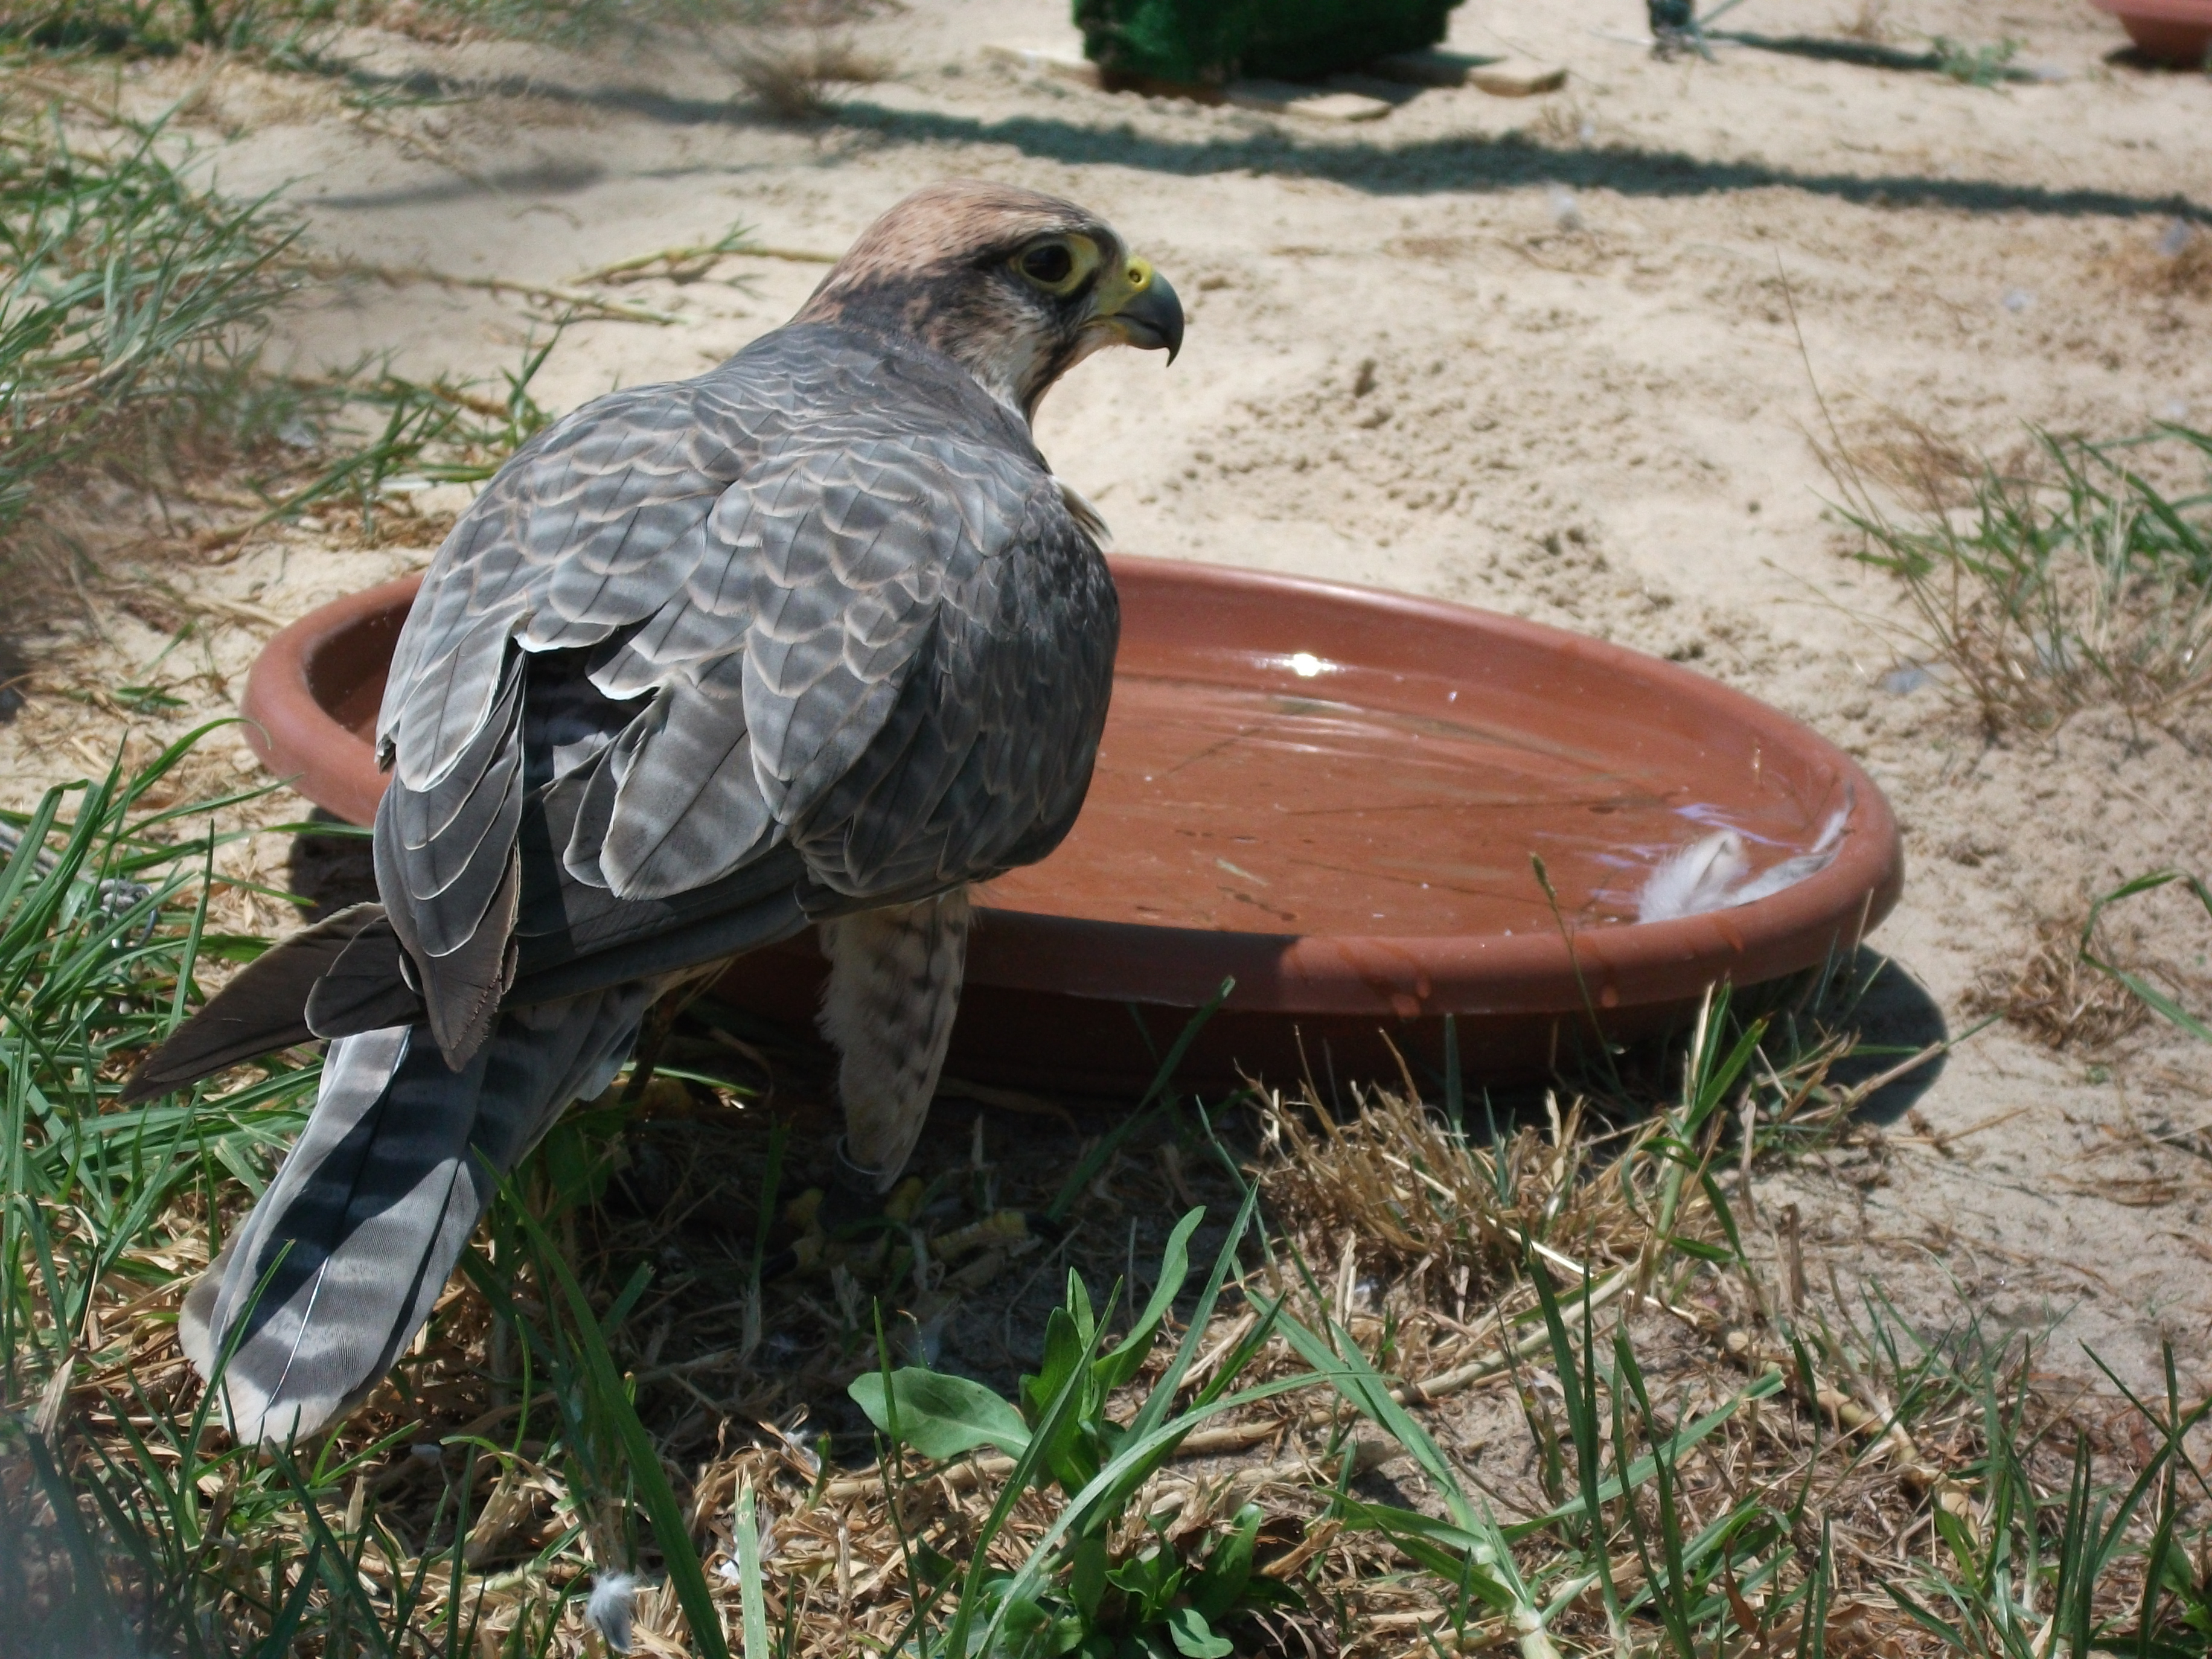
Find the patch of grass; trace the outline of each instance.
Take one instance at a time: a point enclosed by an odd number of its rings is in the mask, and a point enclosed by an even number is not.
[[[583,47],[623,35],[672,28],[721,31],[732,25],[793,35],[805,30],[818,34],[817,56],[828,79],[878,79],[846,39],[840,46],[834,32],[879,8],[879,0],[0,0],[0,39],[52,53],[167,57],[191,46],[252,54],[280,67],[328,73],[327,47],[339,27],[368,25],[440,43],[487,38],[537,40],[566,47]]]
[[[529,387],[573,316],[665,317],[578,291],[469,279],[544,306],[517,368],[494,380],[411,379],[369,362],[306,378],[270,373],[260,353],[273,313],[309,275],[362,273],[305,255],[299,224],[275,196],[230,201],[196,181],[190,153],[163,121],[132,122],[76,98],[58,82],[33,98],[0,101],[0,568],[20,578],[45,568],[34,554],[82,555],[88,540],[108,547],[127,536],[115,515],[82,513],[86,483],[117,483],[160,513],[165,542],[216,555],[264,526],[343,506],[357,511],[365,540],[436,538],[445,521],[410,513],[408,501],[435,483],[481,483],[550,417]],[[743,239],[737,227],[714,243],[623,261],[608,281],[637,270],[687,275]],[[268,504],[261,514],[210,524],[209,507],[237,507],[241,484]]]
[[[829,112],[829,88],[837,82],[877,82],[890,76],[891,65],[860,48],[851,26],[875,9],[865,0],[788,0],[784,3],[750,7],[745,27],[730,36],[721,51],[722,60],[757,105],[780,120],[803,120]]]
[[[228,1092],[118,1111],[111,1099],[131,1060],[175,1023],[196,975],[215,963],[252,959],[264,942],[210,934],[204,927],[210,858],[222,837],[212,822],[248,795],[149,813],[138,807],[202,734],[194,732],[135,775],[53,789],[14,832],[0,876],[0,1387],[10,1414],[0,1415],[0,1597],[22,1652],[63,1652],[87,1641],[117,1642],[127,1629],[161,1646],[204,1607],[222,1606],[228,1574],[202,1559],[209,1498],[242,1525],[292,1501],[281,1480],[265,1473],[239,1482],[236,1455],[200,1457],[201,1422],[175,1363],[164,1363],[172,1289],[220,1241],[221,1191],[242,1176],[258,1181],[269,1152],[300,1127],[319,1070],[310,1059],[278,1057]],[[71,1395],[92,1402],[107,1432],[89,1445],[63,1435]]]
[[[994,1445],[1012,1457],[999,1495],[960,1565],[932,1548],[916,1573],[915,1609],[907,1639],[919,1651],[1180,1652],[1194,1659],[1223,1659],[1235,1650],[1228,1633],[1276,1611],[1308,1615],[1303,1597],[1254,1567],[1262,1512],[1249,1503],[1237,1507],[1226,1533],[1200,1534],[1199,1549],[1150,1533],[1139,1497],[1192,1433],[1209,1418],[1288,1392],[1300,1378],[1231,1392],[1281,1320],[1279,1306],[1237,1340],[1181,1412],[1175,1403],[1202,1348],[1212,1312],[1235,1267],[1254,1213],[1249,1193],[1199,1296],[1183,1339],[1125,1418],[1106,1408],[1147,1364],[1189,1270],[1186,1246],[1206,1212],[1187,1213],[1171,1237],[1151,1297],[1129,1333],[1109,1348],[1106,1332],[1116,1295],[1097,1313],[1079,1275],[1070,1273],[1065,1302],[1048,1323],[1040,1373],[1022,1378],[1017,1403],[966,1379],[913,1366],[891,1370],[886,1348],[878,1371],[857,1378],[850,1391],[885,1438],[888,1466],[907,1448],[939,1461]],[[1065,1501],[1015,1572],[995,1571],[990,1555],[1022,1497],[1056,1487]]]
[[[9,103],[0,122],[0,547],[19,576],[30,566],[15,554],[72,533],[71,521],[41,507],[73,499],[76,484],[103,471],[152,496],[194,494],[194,482],[215,474],[241,480],[270,504],[258,516],[192,532],[196,551],[214,552],[263,525],[341,504],[358,510],[366,538],[410,495],[439,483],[479,483],[550,417],[529,391],[566,318],[526,345],[520,365],[495,382],[410,379],[367,364],[309,380],[274,376],[262,367],[259,350],[272,314],[301,280],[297,226],[273,198],[231,203],[192,183],[161,124],[107,123],[58,103],[42,108]]]
[[[1466,1652],[1516,1646],[1525,1659],[1569,1652],[2050,1655],[2052,1620],[2065,1620],[2066,1651],[2203,1651],[2194,1555],[2204,1541],[2204,1483],[2185,1441],[2206,1407],[2127,1406],[2149,1431],[2140,1462],[2111,1485],[2110,1431],[2069,1423],[2027,1387],[2032,1346],[1989,1336],[1976,1320],[1923,1336],[1876,1292],[1858,1307],[1819,1305],[1761,1268],[1717,1181],[1735,1091],[1758,1048],[1712,1018],[1686,1073],[1683,1100],[1607,1148],[1577,1133],[1574,1115],[1480,1146],[1379,1091],[1340,1124],[1306,1103],[1318,1126],[1303,1139],[1276,1133],[1261,1176],[1285,1197],[1263,1270],[1226,1280],[1203,1399],[1220,1399],[1234,1375],[1279,1435],[1305,1436],[1309,1486],[1295,1531],[1254,1516],[1234,1474],[1187,1527],[1205,1483],[1127,1491],[1099,1568],[1086,1577],[1067,1503],[1032,1510],[1027,1566],[1002,1576],[984,1565],[1025,1461],[976,1465],[979,1504],[1005,1479],[986,1530],[924,1539],[929,1613],[895,1644],[915,1653]],[[1394,1251],[1444,1260],[1454,1241],[1499,1233],[1473,1318],[1448,1317],[1488,1359],[1475,1373],[1511,1384],[1526,1421],[1534,1486],[1477,1485],[1429,1406],[1453,1393],[1407,1328],[1436,1306],[1437,1278],[1389,1271]],[[1177,1572],[1195,1585],[1221,1552],[1267,1531],[1252,1571],[1303,1589],[1308,1617],[1289,1632],[1199,1621],[1165,1641],[1125,1624],[1131,1603],[1087,1601],[1081,1587]],[[874,1386],[872,1413],[910,1452],[1036,1443],[1046,1400],[1034,1392],[1019,1407],[958,1380],[908,1369]],[[963,1644],[956,1612],[977,1595],[994,1615],[1024,1587],[1038,1590],[1024,1641],[1001,1622],[981,1646]],[[1134,1438],[1181,1374],[1180,1359],[1134,1389],[1135,1413],[1098,1419]],[[1359,1484],[1355,1427],[1380,1431],[1388,1496]],[[1342,1244],[1340,1273],[1309,1270],[1299,1242]],[[883,1478],[902,1492],[925,1473],[890,1457]],[[1364,1222],[1383,1233],[1382,1261],[1364,1260]],[[1576,1208],[1574,1164],[1601,1194]],[[1188,1354],[1213,1294],[1210,1287],[1177,1353]]]
[[[1848,465],[1859,479],[1889,494],[1923,515],[1940,516],[1973,504],[1975,483],[1990,470],[1990,464],[1950,434],[1899,410],[1882,405],[1856,423],[1847,444]]]
[[[1982,88],[1991,88],[2009,77],[2007,70],[2024,43],[2010,36],[1994,43],[1964,43],[1941,35],[1930,38],[1930,50],[1937,71],[1963,84]]]
[[[452,41],[477,35],[540,40],[580,45],[654,21],[691,17],[707,10],[702,0],[668,0],[656,7],[618,0],[28,0],[0,5],[0,35],[47,52],[167,57],[189,46],[257,54],[285,67],[316,66],[331,34],[341,25],[374,24],[433,40]]]
[[[708,21],[728,10],[721,0],[353,0],[344,8],[348,21],[371,23],[438,42],[484,37],[538,40],[562,46],[580,47],[657,27]]]
[[[0,1589],[11,1652],[352,1653],[383,1659],[574,1659],[616,1635],[653,1653],[1227,1658],[1227,1654],[1889,1655],[2032,1659],[2095,1652],[2203,1656],[2206,1488],[2186,1437],[2205,1412],[2179,1394],[2075,1411],[2038,1393],[2028,1347],[1974,1321],[1926,1331],[1871,1289],[1855,1304],[1820,1293],[1749,1202],[1747,1170],[1838,1125],[1853,1096],[1823,1080],[1838,1042],[1791,1039],[1787,1005],[1743,1015],[1713,996],[1657,1109],[1615,1127],[1571,1100],[1531,1122],[1498,1121],[1477,1102],[1360,1086],[1342,1117],[1258,1090],[1255,1139],[1161,1084],[1159,1182],[1122,1137],[1067,1156],[1085,1200],[1056,1244],[1011,1218],[982,1152],[897,1197],[884,1224],[842,1239],[800,1225],[813,1265],[769,1275],[784,1146],[709,1060],[798,1088],[792,1069],[719,1013],[634,1105],[619,1089],[568,1117],[508,1184],[421,1341],[357,1415],[327,1439],[265,1456],[229,1445],[173,1343],[176,1303],[301,1121],[318,1071],[305,1053],[154,1107],[116,1109],[116,1079],[197,998],[210,966],[259,949],[205,927],[211,854],[237,798],[148,811],[185,744],[137,773],[57,790],[21,825],[0,876]],[[969,1375],[934,1353],[945,1298],[1048,1272],[1054,1311],[1011,1387]],[[1193,1191],[1173,1231],[1123,1273],[1075,1250],[1119,1183],[1138,1212]],[[749,1212],[716,1211],[719,1170],[744,1146],[759,1179]],[[802,1416],[851,1389],[873,1435],[814,1434]]]
[[[228,50],[264,47],[295,39],[301,29],[331,21],[340,9],[333,0],[28,0],[0,5],[0,37],[50,51],[169,56],[188,46]]]
[[[103,125],[88,138],[83,112],[11,100],[0,118],[0,541],[25,518],[42,478],[96,460],[160,469],[184,446],[248,445],[265,438],[274,410],[260,392],[255,352],[271,313],[292,286],[284,259],[297,231],[267,198],[237,204],[208,194],[165,157],[160,125]]]
[[[2212,685],[2212,488],[2179,489],[2153,481],[2212,462],[2212,434],[2172,424],[2146,436],[2106,443],[2037,433],[2033,467],[2003,474],[1986,465],[1971,482],[1967,503],[1948,511],[1934,502],[1902,519],[1884,504],[1879,473],[1839,442],[1826,457],[1844,493],[1843,515],[1862,538],[1856,557],[1898,578],[1918,619],[1916,655],[1948,668],[1948,684],[1972,704],[1986,730],[2048,729],[2083,707],[2106,703],[2138,718],[2161,719],[2202,700]]]
[[[1963,1000],[1968,1012],[1999,1014],[2051,1048],[2102,1049],[2142,1026],[2150,1006],[2122,980],[2090,966],[2080,926],[2053,920],[2039,926],[2035,946],[2014,969],[1985,969]],[[2130,972],[2142,971],[2131,961]]]
[[[2212,889],[2203,879],[2179,871],[2162,871],[2136,878],[2094,901],[2076,945],[2080,962],[2107,975],[2140,1003],[2179,1028],[2203,1041],[2212,1042],[2212,1025],[2184,1006],[2176,994],[2181,975],[2169,969],[2162,973],[2146,973],[2141,967],[2119,961],[2099,937],[2099,926],[2109,908],[2162,889],[2176,888],[2197,902],[2209,921],[2212,921]],[[2199,948],[2197,964],[2201,970],[2205,964],[2205,951]]]
[[[495,383],[441,375],[425,382],[362,365],[322,380],[293,383],[301,403],[293,420],[308,440],[307,458],[295,456],[287,470],[254,481],[270,507],[237,532],[338,506],[358,513],[362,539],[376,540],[380,514],[408,516],[410,498],[436,484],[483,483],[552,417],[531,392],[532,384],[558,342],[565,319],[557,319],[546,336],[526,341],[519,364]],[[432,520],[420,526],[434,537],[443,534],[443,521]]]

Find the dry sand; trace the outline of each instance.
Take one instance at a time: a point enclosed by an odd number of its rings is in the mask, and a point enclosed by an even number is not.
[[[781,126],[750,111],[707,52],[574,58],[540,48],[349,34],[343,50],[382,76],[430,72],[467,99],[349,115],[328,85],[194,62],[135,68],[130,95],[150,106],[191,92],[189,131],[228,190],[289,188],[322,248],[357,260],[554,284],[621,257],[709,239],[741,220],[767,245],[830,256],[906,189],[947,174],[983,174],[1072,195],[1103,210],[1178,283],[1192,316],[1182,362],[1121,353],[1086,364],[1046,405],[1039,437],[1057,468],[1103,509],[1126,550],[1328,575],[1496,606],[1674,657],[1795,712],[1863,757],[1905,823],[1908,890],[1875,942],[1910,975],[1884,1001],[1891,1041],[1960,1032],[1978,975],[2018,966],[2046,918],[2079,918],[2086,895],[2161,865],[2212,871],[2204,734],[2085,714],[2051,737],[1988,741],[1933,688],[1885,690],[1881,676],[1912,648],[1893,585],[1849,563],[1811,434],[1826,431],[1815,381],[1847,435],[1893,433],[1899,414],[1992,454],[2016,451],[2030,423],[2110,436],[2172,417],[2212,426],[2212,284],[2166,283],[2155,247],[2176,220],[2212,220],[2212,78],[2107,63],[2118,33],[2079,0],[1901,0],[1886,11],[1897,45],[2014,37],[2048,80],[1997,88],[1725,44],[1714,62],[1652,60],[1632,0],[1462,6],[1452,44],[1565,64],[1567,90],[1528,101],[1435,90],[1358,128],[1086,90],[994,63],[985,43],[1074,44],[1052,4],[925,0],[864,32],[894,78],[839,87],[832,119]],[[1923,1320],[1970,1304],[2003,1328],[2057,1326],[2047,1364],[2087,1376],[2082,1342],[2139,1382],[2171,1341],[2188,1392],[2212,1384],[2212,1053],[2148,1029],[2108,1053],[2051,1052],[2001,1024],[1965,1042],[1875,1154],[1765,1182],[1764,1208],[1800,1204],[1814,1273],[1887,1285]],[[205,672],[164,669],[191,717],[222,711],[270,623],[423,559],[425,549],[337,551],[311,526],[96,605],[106,636],[51,659],[46,684],[132,681],[183,614],[208,615]],[[690,284],[651,280],[612,291],[683,320],[572,326],[537,386],[556,410],[617,385],[695,373],[788,316],[822,269],[801,259],[736,258]],[[283,345],[303,368],[385,352],[405,372],[492,374],[514,363],[532,325],[523,302],[471,289],[354,283],[319,288],[286,323]],[[46,699],[0,733],[0,782],[12,804],[104,758]],[[1846,0],[1749,0],[1729,21],[1773,39],[1837,34]],[[2147,950],[2198,967],[2208,933],[2178,905],[2147,910]],[[251,772],[242,750],[207,763]]]

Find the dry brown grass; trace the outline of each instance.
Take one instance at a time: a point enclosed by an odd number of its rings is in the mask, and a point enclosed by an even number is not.
[[[2086,959],[2083,923],[2080,915],[2045,918],[2035,926],[2033,946],[2018,965],[1986,967],[1963,1000],[1969,1013],[2000,1015],[2049,1048],[2105,1051],[2150,1023],[2154,1011],[2118,977]],[[2130,909],[2101,913],[2086,953],[2191,1007],[2203,1001],[2206,987],[2202,964],[2193,969],[2172,954],[2178,943],[2198,937],[2202,921],[2180,902],[2166,908],[2153,899]]]
[[[1598,125],[1593,107],[1575,91],[1564,95],[1546,98],[1524,130],[1547,144],[1564,149],[1589,149],[1598,138]]]
[[[1894,31],[1889,17],[1889,0],[1860,0],[1850,15],[1838,18],[1833,26],[1835,32],[1844,38],[1875,45],[1887,44],[1893,39]]]
[[[2051,1049],[2101,1050],[2142,1027],[2151,1014],[2148,1006],[2119,981],[2085,963],[2081,957],[2080,924],[2048,918],[2036,927],[2036,944],[2018,967],[1985,967],[1963,1000],[1969,1013],[1999,1015]]]
[[[1834,454],[1815,445],[1832,475],[1859,477],[1920,512],[1937,514],[1972,504],[1974,484],[1985,470],[1985,462],[1959,438],[1898,410],[1883,405],[1850,425]]]
[[[778,120],[813,119],[830,110],[830,88],[839,83],[872,83],[891,77],[895,66],[860,46],[853,27],[875,9],[862,0],[793,0],[769,9],[760,20],[741,29],[724,50],[724,60],[755,102]]]
[[[1810,1294],[1795,1242],[1751,1226],[1727,1110],[1682,1149],[1715,1182],[1675,1182],[1664,1117],[1614,1130],[1573,1102],[1476,1146],[1404,1092],[1364,1088],[1340,1121],[1313,1097],[1261,1097],[1249,1161],[1280,1242],[1249,1289],[1290,1296],[1310,1323],[1333,1317],[1385,1369],[1507,1521],[1539,1514],[1572,1494],[1575,1467],[1557,1357],[1536,1315],[1532,1259],[1569,1302],[1585,1278],[1600,1342],[1621,1328],[1680,1415],[1727,1406],[1762,1371],[1789,1378],[1783,1391],[1736,1413],[1678,1462],[1674,1502],[1707,1519],[1749,1502],[1808,1516],[1778,1576],[1744,1604],[1749,1627],[1810,1569],[1825,1515],[1837,1536],[1830,1651],[1902,1659],[1939,1650],[1881,1589],[1936,1565],[1931,1508],[1975,1517],[1985,1420],[1975,1377],[2008,1389],[2025,1356],[1983,1352],[1972,1331],[1929,1337],[1932,1368],[1903,1376],[1857,1310]],[[1235,1192],[1217,1161],[1170,1133],[1130,1145],[1085,1194],[1093,1224],[952,1291],[919,1242],[957,1229],[963,1206],[920,1224],[908,1259],[877,1249],[769,1285],[758,1306],[732,1296],[727,1241],[750,1237],[737,1194],[758,1175],[767,1125],[715,1091],[654,1088],[646,1110],[602,1146],[615,1170],[599,1204],[565,1214],[542,1183],[533,1193],[602,1301],[639,1261],[659,1264],[655,1285],[611,1338],[684,1510],[733,1645],[738,1619],[732,1508],[740,1490],[755,1492],[766,1534],[768,1626],[805,1659],[882,1650],[912,1616],[916,1559],[966,1559],[1006,1472],[1003,1458],[870,1465],[862,1440],[817,1438],[844,1379],[874,1363],[858,1337],[869,1304],[915,1310],[917,1295],[950,1294],[984,1323],[1030,1322],[1023,1286],[1075,1261],[1099,1286],[1120,1267],[1125,1225],[1195,1198],[1218,1209]],[[500,1313],[466,1280],[443,1297],[427,1336],[328,1454],[364,1458],[321,1505],[372,1587],[420,1586],[410,1623],[438,1652],[453,1552],[439,1518],[469,1468],[474,1497],[463,1607],[483,1655],[523,1648],[565,1659],[597,1653],[577,1593],[618,1556],[623,1526],[520,1398],[509,1320],[544,1318],[545,1291],[525,1269]],[[1263,1653],[1391,1659],[1453,1650],[1450,1589],[1418,1573],[1385,1538],[1346,1527],[1328,1496],[1349,1453],[1355,1480],[1419,1481],[1396,1453],[1319,1388],[1278,1397],[1201,1431],[1133,1503],[1110,1542],[1117,1559],[1159,1538],[1188,1549],[1249,1502],[1263,1511],[1259,1565],[1296,1590],[1299,1606],[1249,1634]],[[48,1401],[68,1455],[124,1449],[126,1416],[189,1413],[198,1389],[173,1346],[173,1301],[204,1258],[206,1221],[195,1196],[175,1206],[94,1307],[89,1328],[100,1356]],[[1028,1175],[985,1158],[980,1129],[964,1160],[936,1137],[926,1174],[988,1200],[1072,1162],[1077,1148],[1024,1134]],[[2038,1478],[2063,1489],[2066,1431],[2079,1427],[2115,1468],[2136,1455],[2103,1407],[2061,1409],[2030,1395]],[[276,1533],[295,1559],[312,1534],[295,1510],[247,1520],[241,1499],[233,1565],[248,1575]],[[656,1656],[690,1650],[684,1615],[665,1584],[637,1598],[638,1645]],[[1552,1621],[1562,1651],[1601,1651],[1610,1641],[1598,1595],[1586,1586]],[[1011,1567],[1051,1523],[1056,1504],[1033,1492],[1019,1499],[993,1554]],[[820,1079],[789,1054],[767,1056],[805,1131]],[[1575,1558],[1547,1531],[1526,1541],[1523,1570],[1557,1589]],[[1202,1342],[1210,1356],[1254,1326],[1252,1306],[1232,1293]],[[1760,1100],[1825,1115],[1819,1063]],[[1264,1351],[1246,1381],[1301,1369],[1279,1340]],[[1501,1622],[1475,1618],[1458,1651],[1510,1643]],[[1632,1595],[1646,1569],[1617,1534],[1613,1572]],[[1749,1251],[1729,1260],[1720,1194],[1729,1194]],[[1796,1632],[1785,1616],[1767,1638],[1787,1653]]]
[[[2212,234],[2203,226],[2176,218],[2151,239],[2131,238],[2109,263],[2112,273],[2123,285],[2143,294],[2172,298],[2212,300]]]
[[[1523,1125],[1488,1148],[1471,1142],[1407,1093],[1355,1090],[1358,1110],[1339,1123],[1310,1088],[1291,1103],[1273,1094],[1263,1113],[1258,1180],[1271,1212],[1316,1263],[1331,1268],[1348,1308],[1358,1285],[1373,1275],[1389,1284],[1409,1320],[1430,1308],[1449,1307],[1462,1323],[1469,1305],[1495,1304],[1522,1275],[1528,1240],[1538,1240],[1546,1260],[1571,1275],[1597,1274],[1638,1261],[1650,1234],[1637,1181],[1650,1170],[1634,1156],[1636,1136],[1591,1124],[1588,1103],[1577,1099],[1561,1114],[1551,1096],[1550,1135]],[[1701,1241],[1713,1220],[1708,1212],[1686,1237]]]
[[[2203,482],[2212,461],[2212,435],[2173,423],[2142,437],[2100,441],[2035,430],[2017,460],[1967,459],[1960,446],[1938,432],[1887,410],[1880,434],[1847,436],[1831,414],[1827,443],[1815,445],[1838,490],[1840,515],[1857,537],[1850,556],[1896,576],[1914,615],[1911,625],[1876,624],[1905,655],[1944,665],[1947,695],[1972,707],[1989,735],[2014,728],[2050,731],[2086,707],[2116,707],[2135,720],[2167,720],[2212,694],[2212,526]]]

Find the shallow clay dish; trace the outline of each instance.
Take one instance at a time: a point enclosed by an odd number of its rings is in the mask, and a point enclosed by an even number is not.
[[[2203,67],[2212,49],[2212,0],[2091,0],[2098,9],[2117,17],[2144,58],[2191,69]]]
[[[1896,901],[1903,876],[1898,830],[1882,795],[1850,757],[1780,713],[1686,670],[1595,641],[1468,608],[1316,581],[1176,562],[1115,558],[1125,622],[1113,707],[1092,790],[1077,828],[1050,860],[984,885],[949,1073],[971,1079],[1108,1090],[1150,1075],[1152,1058],[1228,977],[1236,988],[1192,1049],[1186,1075],[1220,1082],[1243,1069],[1294,1077],[1303,1052],[1316,1074],[1395,1076],[1382,1033],[1433,1074],[1450,1012],[1472,1082],[1541,1070],[1595,1029],[1632,1038],[1677,1019],[1716,979],[1747,986],[1847,956]],[[244,705],[263,759],[320,805],[366,823],[383,787],[368,747],[389,655],[416,584],[410,578],[325,606],[276,635],[252,671]],[[1667,921],[1636,923],[1637,893],[1662,859],[1722,827],[1740,832],[1755,871],[1803,854],[1846,808],[1841,847],[1826,867],[1753,902]],[[808,938],[737,963],[722,992],[769,1018],[804,1022],[816,1006],[823,963]]]

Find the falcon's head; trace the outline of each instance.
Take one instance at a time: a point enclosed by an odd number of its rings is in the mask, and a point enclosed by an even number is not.
[[[1117,343],[1168,350],[1171,362],[1183,337],[1183,316],[1173,288],[1147,262],[1131,254],[1110,225],[1076,204],[1031,191],[965,179],[930,186],[903,199],[871,226],[826,277],[794,322],[837,322],[915,338],[963,363],[993,393],[1031,418],[1045,391],[1073,365],[1103,346]]]

